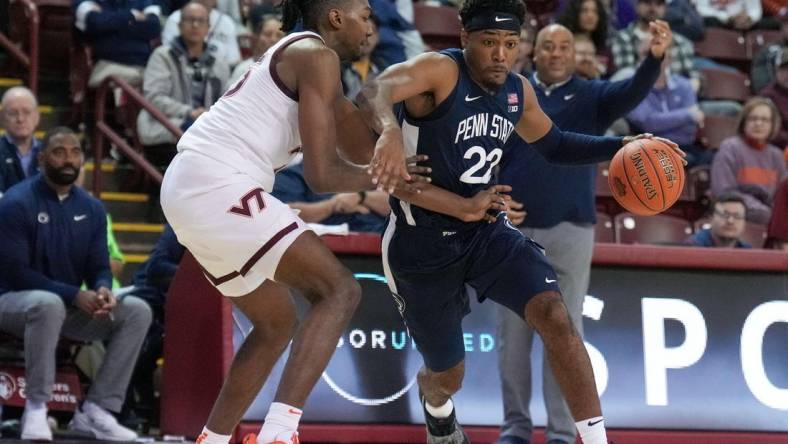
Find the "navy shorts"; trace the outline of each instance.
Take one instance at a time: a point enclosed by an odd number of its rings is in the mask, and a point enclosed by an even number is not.
[[[522,318],[526,303],[536,294],[546,291],[559,291],[556,273],[548,261],[541,246],[524,235],[503,217],[499,217],[497,222],[491,224],[481,223],[462,231],[450,232],[390,222],[383,237],[383,262],[388,281],[406,325],[429,369],[438,372],[448,370],[463,360],[465,353],[462,332],[462,319],[470,312],[467,285],[475,290],[480,302],[488,298],[512,310]]]

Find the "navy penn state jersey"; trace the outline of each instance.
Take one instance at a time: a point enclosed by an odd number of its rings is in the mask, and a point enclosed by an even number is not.
[[[509,72],[505,84],[494,94],[488,93],[471,78],[461,49],[449,49],[439,52],[452,58],[459,67],[459,77],[453,92],[429,114],[421,118],[414,118],[408,114],[404,104],[397,105],[396,114],[401,126],[407,156],[424,153],[430,157],[427,163],[432,169],[432,184],[464,197],[471,197],[481,190],[495,184],[497,167],[503,157],[513,145],[515,125],[519,121],[523,107],[523,87],[521,78]],[[398,224],[453,230],[461,228],[468,224],[455,218],[425,209],[391,197],[391,205]]]

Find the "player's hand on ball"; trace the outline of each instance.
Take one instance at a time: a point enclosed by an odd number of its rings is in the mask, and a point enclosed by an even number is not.
[[[507,185],[494,185],[486,189],[479,191],[474,197],[465,199],[466,207],[463,212],[463,217],[460,219],[466,222],[472,222],[484,220],[490,223],[497,221],[496,214],[501,211],[507,211],[509,202],[511,201],[511,197],[507,194],[503,194],[511,191],[511,186]],[[490,210],[493,214],[488,213]]]
[[[672,32],[668,23],[662,20],[655,20],[649,23],[649,30],[652,36],[650,47],[651,54],[658,59],[662,58],[672,42]]]
[[[641,139],[652,139],[661,142],[669,147],[676,153],[680,156],[685,167],[687,164],[686,157],[686,153],[674,142],[668,139],[660,137],[655,136],[650,133],[645,133],[634,136],[625,136],[623,139],[623,146],[633,141]]]
[[[523,204],[512,199],[508,203],[507,216],[514,226],[521,225],[527,215],[526,211],[522,210]]]
[[[378,190],[392,193],[400,181],[407,182],[411,182],[411,177],[407,170],[405,151],[401,131],[398,129],[392,129],[383,131],[376,144],[373,158],[368,168],[368,172],[372,177],[373,184],[377,185]]]

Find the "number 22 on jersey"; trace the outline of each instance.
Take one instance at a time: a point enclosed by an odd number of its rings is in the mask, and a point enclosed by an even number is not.
[[[475,163],[460,176],[460,181],[466,183],[472,184],[489,183],[492,173],[493,168],[500,162],[502,155],[502,149],[496,148],[488,153],[482,146],[473,146],[466,151],[463,157],[470,160],[477,159]],[[486,168],[483,174],[477,175],[481,170]]]

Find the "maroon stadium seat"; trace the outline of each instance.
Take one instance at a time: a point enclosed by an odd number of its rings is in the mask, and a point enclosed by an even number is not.
[[[699,130],[699,137],[703,145],[709,148],[715,149],[719,147],[722,141],[730,137],[737,135],[737,129],[738,119],[734,117],[715,115],[706,115],[703,128]]]
[[[737,31],[719,28],[707,28],[705,37],[702,41],[695,43],[695,49],[696,55],[717,60],[742,62],[748,60],[747,49],[745,43],[745,38],[743,34]]]
[[[705,197],[710,187],[710,183],[711,169],[710,165],[700,165],[690,169],[687,175],[687,183],[684,188],[693,188],[693,193],[696,199],[700,199]]]
[[[253,53],[253,48],[255,37],[254,35],[246,33],[237,35],[237,39],[242,59],[246,59],[252,57]]]
[[[597,212],[596,215],[597,222],[595,226],[595,242],[611,243],[615,243],[615,234],[611,217],[605,213]]]
[[[459,18],[458,10],[454,7],[442,6],[430,6],[423,3],[414,3],[414,25],[421,35],[424,41],[430,48],[435,50],[456,47],[460,47],[460,37],[461,24]]]
[[[747,33],[745,38],[746,42],[747,54],[749,59],[754,59],[760,50],[770,45],[770,44],[779,42],[782,38],[782,33],[778,30],[755,30]]]
[[[750,81],[748,77],[742,73],[719,69],[708,68],[701,70],[702,82],[702,87],[698,98],[710,100],[732,100],[740,102],[746,101],[750,96]]]
[[[628,244],[640,243],[645,244],[666,244],[679,245],[692,233],[692,226],[685,220],[677,217],[665,215],[640,216],[629,213],[623,213],[616,216],[614,221],[616,236],[619,243]]]

